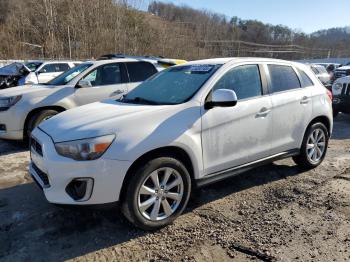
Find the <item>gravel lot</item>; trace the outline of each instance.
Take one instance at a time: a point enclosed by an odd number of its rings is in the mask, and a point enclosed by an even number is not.
[[[335,122],[334,131],[327,157],[323,164],[316,169],[308,172],[301,172],[289,159],[277,162],[194,192],[191,202],[186,212],[172,225],[153,233],[141,231],[131,226],[120,214],[117,208],[106,210],[96,210],[84,208],[63,208],[54,206],[47,203],[42,193],[32,181],[27,172],[29,154],[25,147],[19,143],[0,141],[0,261],[60,261],[64,260],[105,261],[150,261],[154,260],[193,261],[350,261],[350,117],[341,115]]]

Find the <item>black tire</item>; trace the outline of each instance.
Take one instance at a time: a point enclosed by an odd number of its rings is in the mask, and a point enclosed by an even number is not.
[[[338,116],[339,112],[338,110],[333,110],[333,117],[336,118]]]
[[[294,162],[302,168],[305,169],[312,169],[316,167],[321,164],[325,157],[327,152],[329,138],[329,134],[327,129],[324,124],[323,124],[319,122],[311,125],[307,130],[304,136],[302,144],[299,155],[293,157]],[[307,143],[310,136],[316,129],[320,129],[324,132],[325,138],[325,148],[323,152],[323,154],[318,161],[312,161],[309,156],[308,158],[307,147]]]
[[[134,225],[144,230],[155,230],[170,224],[182,213],[186,207],[191,193],[191,179],[188,171],[184,165],[177,159],[170,157],[160,157],[149,161],[135,169],[135,171],[128,175],[132,176],[125,188],[121,203],[121,209],[125,217]],[[138,207],[139,191],[144,182],[153,171],[160,169],[161,168],[171,168],[178,172],[182,179],[183,183],[183,193],[182,198],[179,202],[178,206],[170,216],[162,220],[155,221],[146,218],[141,212]]]
[[[29,120],[26,132],[27,132],[27,137],[30,138],[30,135],[34,128],[36,127],[42,122],[50,118],[59,113],[58,111],[54,110],[43,110],[33,115]]]

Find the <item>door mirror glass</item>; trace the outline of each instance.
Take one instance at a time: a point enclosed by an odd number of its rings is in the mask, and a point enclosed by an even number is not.
[[[90,81],[88,80],[80,80],[77,85],[78,88],[85,88],[92,87],[92,85]]]
[[[238,100],[237,97],[236,93],[232,90],[228,89],[216,89],[218,90],[214,90],[212,94],[212,99],[205,104],[205,108],[208,109],[215,107],[232,107],[236,105]]]

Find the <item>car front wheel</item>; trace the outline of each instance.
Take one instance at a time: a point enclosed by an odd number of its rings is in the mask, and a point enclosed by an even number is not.
[[[41,123],[49,119],[59,113],[55,110],[43,110],[33,115],[30,119],[28,123],[27,131],[27,135],[29,138],[32,131],[33,131],[35,127],[36,127]]]
[[[136,169],[131,175],[132,177],[127,185],[126,191],[122,203],[122,210],[127,219],[139,228],[146,230],[152,230],[163,227],[169,224],[182,213],[186,206],[190,195],[191,187],[191,180],[187,169],[179,160],[169,157],[161,157],[152,160]]]
[[[294,162],[302,167],[307,169],[311,169],[316,167],[321,164],[326,154],[328,145],[329,137],[328,131],[324,124],[320,123],[315,123],[309,127],[305,134],[300,152],[298,156],[293,157]]]

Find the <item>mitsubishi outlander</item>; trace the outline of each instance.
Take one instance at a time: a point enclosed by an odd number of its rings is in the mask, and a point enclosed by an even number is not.
[[[169,224],[185,210],[192,189],[232,176],[257,166],[283,158],[292,157],[296,164],[308,169],[317,167],[324,159],[332,129],[332,95],[320,82],[308,67],[301,64],[279,60],[252,58],[225,58],[196,61],[172,67],[154,75],[118,100],[109,99],[72,109],[43,122],[32,132],[30,173],[43,190],[48,201],[52,203],[74,205],[90,205],[120,202],[122,213],[135,225],[148,231]]]

